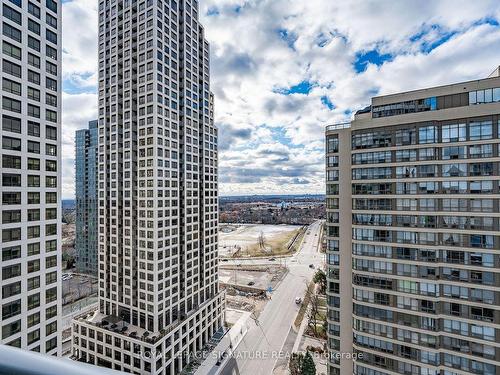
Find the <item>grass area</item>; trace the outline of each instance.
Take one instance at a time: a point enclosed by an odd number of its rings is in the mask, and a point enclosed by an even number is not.
[[[256,243],[239,252],[238,257],[245,256],[254,257],[263,256],[283,255],[293,253],[299,249],[305,233],[305,229],[301,228],[296,230],[290,231],[273,236],[269,239],[265,238],[264,243],[267,251],[261,248],[258,243]],[[291,247],[290,244],[295,236],[298,236]]]
[[[305,296],[298,313],[294,322],[295,327],[298,328],[301,324],[310,302],[311,296],[314,291],[314,285],[315,285],[313,281],[311,281],[308,286],[306,292]]]

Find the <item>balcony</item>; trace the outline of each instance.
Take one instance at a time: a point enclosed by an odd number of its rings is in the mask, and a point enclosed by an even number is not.
[[[93,375],[97,373],[101,375],[115,375],[124,374],[121,372],[104,368],[97,368],[94,366],[66,359],[59,358],[30,351],[20,349],[4,345],[0,345],[0,374],[33,375]]]

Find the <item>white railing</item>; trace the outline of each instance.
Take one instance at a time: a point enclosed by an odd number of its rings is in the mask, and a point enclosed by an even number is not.
[[[343,123],[334,124],[328,125],[326,127],[326,131],[332,131],[344,129],[347,129],[351,127],[351,123],[349,122],[345,122]]]

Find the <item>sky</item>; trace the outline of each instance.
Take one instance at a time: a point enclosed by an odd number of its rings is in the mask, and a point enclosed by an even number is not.
[[[324,193],[324,125],[350,120],[356,110],[369,105],[372,96],[487,77],[500,63],[500,2],[496,0],[451,0],[421,1],[407,0],[199,0],[201,21],[211,46],[211,88],[215,96],[215,120],[219,130],[219,195]],[[63,199],[74,198],[74,133],[97,116],[97,0],[71,0],[63,3]]]

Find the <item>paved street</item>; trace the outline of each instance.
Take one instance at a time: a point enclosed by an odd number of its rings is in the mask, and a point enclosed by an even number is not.
[[[295,303],[295,296],[304,297],[307,282],[311,279],[315,271],[324,262],[324,254],[319,253],[318,244],[319,238],[320,222],[314,222],[306,233],[301,249],[296,255],[287,259],[287,264],[290,270],[286,277],[272,294],[272,298],[268,303],[259,317],[258,324],[253,321],[249,331],[235,352],[234,357],[228,361],[222,373],[226,375],[255,375],[259,374],[268,375],[272,373],[278,358],[278,355],[284,344],[299,308]],[[273,262],[263,259],[259,260],[237,261],[245,264],[280,263],[279,259]],[[308,268],[310,264],[314,264],[315,269]]]

